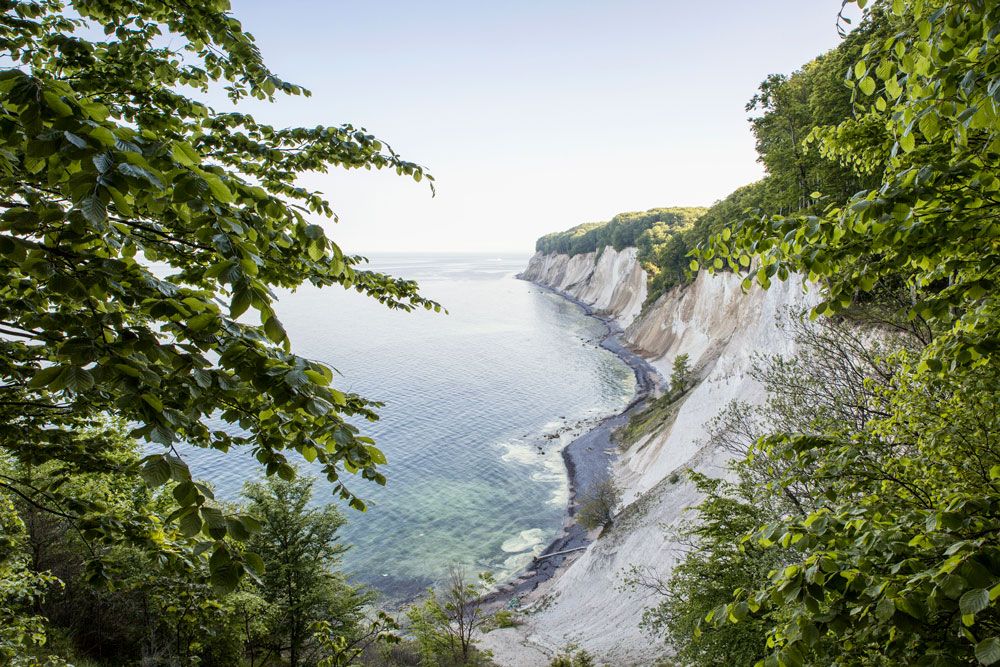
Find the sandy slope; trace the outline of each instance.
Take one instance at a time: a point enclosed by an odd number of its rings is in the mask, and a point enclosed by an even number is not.
[[[673,423],[632,446],[617,462],[613,473],[625,499],[613,529],[594,543],[526,601],[525,624],[519,628],[492,632],[483,638],[484,646],[493,650],[499,664],[521,667],[546,664],[561,647],[573,641],[610,665],[647,665],[665,649],[641,633],[638,627],[643,609],[653,601],[620,590],[623,572],[634,564],[667,575],[677,553],[677,546],[667,539],[665,528],[687,519],[685,509],[698,500],[694,488],[671,473],[688,467],[716,476],[724,473],[726,454],[703,447],[706,423],[732,400],[756,402],[763,398],[760,386],[747,375],[754,354],[788,354],[793,344],[780,325],[781,319],[810,305],[816,295],[804,292],[800,280],[776,284],[767,292],[756,288],[745,294],[736,275],[700,273],[694,283],[672,290],[641,311],[646,295],[646,277],[636,260],[636,248],[600,252],[574,256],[535,254],[522,277],[566,293],[615,318],[624,326],[626,342],[668,377],[675,356],[687,353],[700,383],[688,393]]]

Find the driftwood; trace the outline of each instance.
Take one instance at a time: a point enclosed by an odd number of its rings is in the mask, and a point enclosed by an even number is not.
[[[536,557],[535,560],[541,560],[547,558],[565,554],[586,549],[587,545],[575,548],[564,550],[542,555]]]

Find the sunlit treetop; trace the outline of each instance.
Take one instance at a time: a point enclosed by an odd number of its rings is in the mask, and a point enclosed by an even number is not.
[[[925,320],[937,334],[921,365],[931,370],[990,362],[1000,349],[1000,308],[996,298],[1000,269],[1000,39],[1000,5],[982,0],[960,3],[896,0],[876,3],[867,9],[885,14],[894,28],[889,36],[867,41],[859,59],[844,72],[845,82],[854,91],[855,115],[837,125],[817,128],[804,141],[813,143],[816,150],[862,173],[880,175],[879,185],[859,191],[846,202],[818,191],[811,196],[826,207],[800,215],[767,216],[736,223],[700,252],[702,261],[725,258],[733,268],[748,267],[755,257],[754,273],[746,279],[767,287],[773,278],[784,279],[796,271],[821,284],[826,298],[814,309],[817,314],[836,314],[854,303],[858,295],[886,283],[902,283],[909,291],[908,318]]]

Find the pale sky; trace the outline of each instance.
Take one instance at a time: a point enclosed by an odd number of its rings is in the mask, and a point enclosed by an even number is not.
[[[835,23],[841,0],[588,1],[580,0],[426,2],[291,0],[233,0],[233,13],[256,38],[267,62],[279,76],[313,90],[312,98],[279,98],[278,105],[247,104],[241,107],[276,125],[356,124],[389,142],[403,157],[425,165],[436,178],[438,193],[433,199],[427,187],[389,172],[336,172],[305,177],[302,184],[325,192],[342,220],[327,231],[347,252],[446,251],[531,252],[536,237],[584,222],[605,220],[619,212],[675,205],[707,205],[761,176],[744,106],[767,73],[792,71],[839,41]]]

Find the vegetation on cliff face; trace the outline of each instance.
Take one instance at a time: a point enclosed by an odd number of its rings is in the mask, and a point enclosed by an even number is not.
[[[652,586],[666,595],[647,617],[648,627],[678,645],[682,658],[693,664],[832,665],[988,665],[1000,662],[1000,425],[998,414],[1000,315],[997,300],[1000,236],[1000,4],[991,1],[889,0],[868,6],[866,23],[845,41],[860,47],[842,69],[852,105],[844,117],[829,116],[780,149],[759,143],[772,185],[783,168],[786,204],[763,215],[733,218],[697,250],[698,265],[747,273],[745,284],[769,285],[795,272],[810,277],[824,297],[811,315],[822,319],[800,330],[801,353],[795,358],[768,360],[761,373],[770,401],[761,409],[735,406],[723,416],[718,436],[747,455],[735,464],[739,484],[699,483],[709,496],[696,510],[706,522],[688,534],[693,549],[671,580],[652,579]],[[831,162],[862,187],[847,197],[835,179],[801,176],[799,157],[809,153]],[[722,576],[726,586],[705,588],[703,580]],[[757,136],[772,123],[756,121]]]

